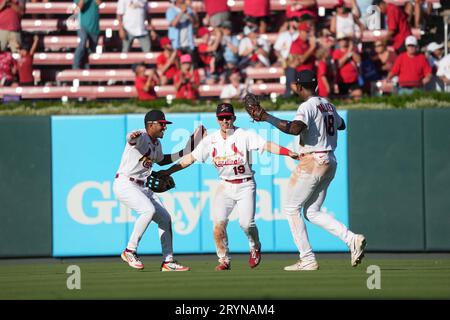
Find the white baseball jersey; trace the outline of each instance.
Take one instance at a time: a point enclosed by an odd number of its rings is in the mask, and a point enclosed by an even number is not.
[[[251,167],[251,150],[257,150],[262,153],[266,141],[253,131],[248,131],[237,127],[233,134],[224,139],[219,130],[203,139],[192,153],[192,156],[198,161],[204,162],[210,157],[219,174],[219,177],[224,180],[233,180],[253,177],[254,173]]]
[[[126,135],[127,142],[124,150],[119,168],[117,172],[119,175],[123,175],[141,180],[147,180],[145,179],[151,175],[153,163],[157,163],[163,160],[164,157],[159,139],[153,141],[144,129],[141,129],[142,134],[138,137],[134,139],[130,139],[131,132]]]
[[[320,97],[311,97],[300,105],[293,120],[299,120],[306,124],[307,128],[302,131],[300,135],[300,153],[308,153],[318,151],[335,151],[337,144],[337,128],[341,126],[343,120],[338,114],[334,105],[330,103],[327,99]]]

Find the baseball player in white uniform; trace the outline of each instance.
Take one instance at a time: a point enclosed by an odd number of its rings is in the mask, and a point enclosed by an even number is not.
[[[298,154],[276,144],[265,140],[254,132],[235,127],[234,123],[236,119],[233,106],[227,102],[218,105],[216,113],[218,122],[220,126],[220,130],[202,140],[192,153],[186,156],[178,163],[160,173],[171,174],[187,167],[196,161],[204,162],[210,157],[218,172],[221,182],[212,199],[214,234],[215,245],[219,261],[215,271],[230,270],[231,266],[231,260],[228,247],[228,239],[226,230],[229,216],[234,208],[237,207],[239,218],[239,223],[249,240],[250,251],[249,264],[251,268],[257,267],[261,260],[261,244],[259,240],[258,231],[255,221],[255,211],[256,185],[253,177],[255,173],[252,169],[251,150],[257,150],[261,153],[265,150],[275,154],[286,155],[298,160]]]
[[[283,268],[288,271],[317,270],[319,267],[309,242],[306,227],[301,215],[302,209],[304,215],[307,220],[323,228],[332,234],[338,237],[348,245],[351,253],[351,266],[357,266],[364,256],[364,250],[366,243],[365,237],[359,234],[355,234],[331,215],[321,211],[321,207],[325,199],[327,189],[336,172],[337,164],[334,152],[337,145],[337,130],[344,130],[346,126],[343,119],[339,116],[334,105],[324,98],[316,96],[317,80],[315,72],[305,70],[298,73],[296,81],[296,91],[304,101],[299,107],[293,121],[281,120],[269,114],[263,120],[272,124],[283,132],[294,135],[300,135],[300,163],[290,177],[287,199],[283,210],[286,214],[294,240],[300,254],[300,260],[293,265]]]
[[[114,194],[119,201],[139,214],[127,246],[120,257],[133,268],[140,269],[145,267],[136,253],[141,239],[150,222],[154,221],[158,224],[160,241],[161,241],[163,260],[160,271],[189,271],[188,267],[183,266],[174,260],[173,255],[171,217],[156,194],[146,186],[146,180],[151,174],[154,162],[160,165],[170,164],[183,156],[182,150],[177,154],[163,154],[161,144],[159,139],[163,137],[168,124],[173,123],[166,120],[163,112],[158,110],[151,110],[145,116],[145,129],[138,130],[128,134],[125,149],[113,185]]]

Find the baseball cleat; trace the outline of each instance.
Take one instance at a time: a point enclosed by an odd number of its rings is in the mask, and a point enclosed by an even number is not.
[[[298,262],[292,265],[288,266],[287,266],[283,269],[286,271],[314,271],[319,269],[319,266],[316,260],[306,261],[299,260]]]
[[[215,267],[215,271],[221,271],[230,270],[231,268],[231,264],[228,262],[220,262],[220,264]]]
[[[127,263],[128,263],[130,267],[141,270],[142,269],[144,269],[144,265],[143,264],[140,260],[135,251],[132,251],[124,250],[121,255],[122,260]]]
[[[161,267],[161,271],[189,271],[190,269],[189,267],[183,266],[176,261],[174,260],[170,261],[167,261],[162,263]]]
[[[250,254],[249,261],[248,261],[250,268],[254,268],[258,266],[261,260],[261,254],[260,250],[252,249],[251,248]]]
[[[356,234],[353,238],[350,245],[351,257],[351,265],[354,267],[361,263],[361,262],[364,257],[364,251],[366,244],[366,240],[364,236],[360,234]]]

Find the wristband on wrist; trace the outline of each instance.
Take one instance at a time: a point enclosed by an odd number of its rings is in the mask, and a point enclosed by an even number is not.
[[[284,147],[280,147],[280,155],[288,156],[290,151],[290,150]]]

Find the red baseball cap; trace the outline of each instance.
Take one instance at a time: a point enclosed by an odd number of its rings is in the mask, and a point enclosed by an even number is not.
[[[171,42],[169,38],[168,37],[164,37],[160,39],[160,46],[163,47],[166,45],[171,44]]]
[[[305,22],[303,22],[299,24],[298,30],[300,31],[304,31],[309,32],[311,28],[309,24]]]
[[[197,31],[199,37],[203,37],[205,35],[210,33],[209,29],[205,27],[202,27],[198,29],[198,33]]]

